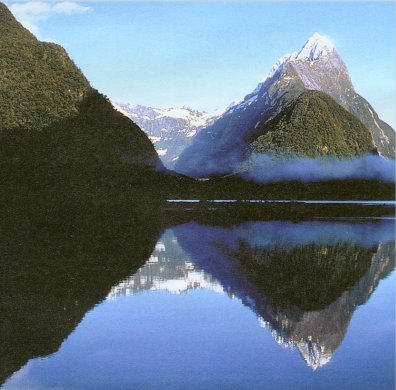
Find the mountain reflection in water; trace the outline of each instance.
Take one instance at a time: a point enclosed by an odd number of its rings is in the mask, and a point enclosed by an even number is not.
[[[227,294],[230,298],[239,300],[256,313],[261,325],[270,331],[277,342],[286,347],[298,348],[307,365],[315,369],[329,363],[333,354],[342,341],[356,307],[365,303],[378,284],[379,280],[393,271],[395,258],[392,220],[374,223],[306,222],[297,223],[272,221],[268,222],[250,222],[228,228],[202,225],[195,223],[187,223],[168,230],[162,235],[148,261],[134,275],[112,288],[108,298],[113,299],[122,295],[135,294],[145,290],[165,290],[172,293],[185,293],[192,289],[206,289]]]
[[[188,298],[192,292],[207,291],[223,298],[221,302],[211,303],[214,313],[208,312],[199,328],[201,333],[210,331],[209,320],[229,302],[242,303],[254,317],[262,339],[269,333],[281,347],[296,349],[310,368],[318,372],[331,361],[336,350],[340,348],[357,307],[366,303],[382,279],[389,275],[395,264],[393,220],[329,221],[237,221],[220,225],[205,225],[203,221],[182,223],[132,215],[127,217],[120,214],[111,227],[95,223],[90,230],[83,226],[80,235],[57,231],[58,241],[48,238],[41,230],[36,232],[41,241],[29,230],[26,235],[32,240],[22,248],[14,244],[18,241],[10,232],[5,253],[2,309],[2,379],[5,389],[25,388],[33,383],[39,383],[35,388],[97,388],[98,384],[84,385],[83,372],[74,379],[66,379],[73,368],[76,354],[84,359],[84,348],[93,348],[97,341],[99,350],[86,358],[95,363],[102,353],[110,354],[114,345],[100,346],[101,336],[113,340],[137,332],[137,337],[119,362],[121,368],[136,356],[132,364],[141,365],[141,371],[118,370],[113,379],[111,368],[101,365],[90,367],[99,378],[103,373],[101,388],[121,388],[132,385],[160,388],[165,382],[176,388],[188,379],[177,379],[177,368],[173,377],[165,360],[158,360],[158,374],[152,376],[144,370],[163,353],[167,355],[169,328],[150,330],[153,322],[161,320],[155,310],[165,310],[162,315],[169,314],[164,304],[164,296],[155,295],[158,291],[168,296]],[[257,367],[247,351],[240,356],[245,365],[228,377],[227,384],[220,368],[221,383],[232,388],[239,379],[245,387],[258,386],[271,371],[271,354],[265,361],[268,366]],[[247,318],[239,312],[238,323],[225,325],[231,328],[240,326],[241,341],[227,338],[227,331],[217,348],[237,348],[259,348],[250,344]],[[120,307],[125,311],[131,306],[135,317],[142,310],[155,311],[147,317],[151,320],[142,319],[133,326],[119,319],[124,314],[112,309],[102,318],[101,310],[124,299],[123,296],[131,296]],[[172,302],[166,297],[165,302],[173,307],[168,311],[192,313],[196,309],[189,300]],[[203,379],[200,372],[194,378],[192,365],[199,356],[189,355],[181,348],[180,357],[191,371],[190,381]],[[182,318],[177,314],[168,326],[175,326],[182,332],[189,333]],[[164,340],[164,346],[155,345],[150,353],[149,339],[157,337]],[[378,388],[392,387],[392,378],[382,376],[385,386],[378,381]],[[231,367],[236,357],[223,355],[225,363]],[[218,382],[213,381],[190,386],[212,387]],[[111,329],[114,334],[100,328],[120,320]],[[260,373],[263,378],[247,376],[249,369]],[[144,298],[134,310],[134,302],[139,295]],[[220,335],[216,332],[210,340],[216,344]],[[214,367],[218,364],[208,358],[205,363]],[[275,364],[282,365],[280,358],[274,356]],[[98,220],[109,220],[102,215],[95,215]],[[147,346],[147,351],[140,344],[139,337]],[[304,374],[302,381],[313,380]],[[85,336],[77,335],[81,327]],[[87,334],[86,326],[94,329]],[[48,355],[43,359],[29,359]],[[60,257],[55,262],[52,255]],[[35,268],[39,258],[40,266]]]

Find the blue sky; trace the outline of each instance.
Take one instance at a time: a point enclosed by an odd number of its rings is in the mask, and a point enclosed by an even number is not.
[[[238,100],[251,91],[279,57],[287,52],[298,51],[308,38],[316,31],[331,38],[348,66],[355,89],[371,103],[383,119],[395,127],[396,79],[396,34],[395,21],[396,3],[366,2],[292,2],[172,2],[86,2],[72,3],[8,2],[17,17],[42,39],[51,39],[64,46],[76,63],[86,75],[94,87],[113,99],[160,107],[188,105],[194,108],[212,110]]]

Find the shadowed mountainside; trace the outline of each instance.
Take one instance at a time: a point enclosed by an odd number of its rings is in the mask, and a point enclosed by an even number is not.
[[[131,203],[127,206],[87,207],[87,203],[71,205],[35,197],[29,203],[26,198],[24,204],[20,202],[0,211],[1,242],[0,246],[1,260],[0,308],[1,326],[1,337],[0,348],[1,362],[0,383],[33,357],[43,356],[56,352],[62,342],[74,329],[88,310],[105,298],[112,287],[126,277],[137,270],[147,259],[153,250],[161,229],[159,220],[151,210],[155,210],[155,205],[144,201]]]
[[[131,172],[143,169],[161,170],[163,167],[153,146],[142,130],[135,124],[114,109],[109,101],[90,86],[85,77],[68,56],[64,49],[56,44],[40,42],[28,31],[18,23],[7,8],[0,2],[0,95],[2,103],[0,109],[0,162],[3,179],[6,183],[15,176],[20,176],[20,183],[24,180],[39,181],[66,181],[74,176],[88,178],[95,172],[96,176],[105,180],[117,180],[117,171],[125,164]]]
[[[273,185],[260,185],[235,177],[200,182],[166,171],[147,136],[132,122],[114,109],[109,101],[92,88],[84,76],[70,59],[63,48],[55,44],[40,42],[16,21],[5,5],[0,3],[0,95],[2,103],[0,109],[0,166],[2,187],[15,194],[43,192],[68,193],[82,202],[84,196],[90,198],[102,198],[98,202],[109,202],[114,197],[128,199],[145,197],[156,198],[239,198],[330,199],[390,199],[394,197],[394,185],[373,181],[339,181],[309,184],[290,182]],[[272,92],[283,105],[300,95],[303,89],[303,83],[297,81],[287,88],[288,94],[282,94],[279,88]],[[223,141],[240,142],[238,137],[225,137]],[[248,115],[254,105],[256,112],[260,107],[255,104],[246,106]],[[233,154],[229,147],[226,151],[227,158],[232,158]],[[227,115],[218,121],[228,122]],[[366,147],[357,145],[358,151]],[[254,120],[254,115],[249,117],[250,122]]]

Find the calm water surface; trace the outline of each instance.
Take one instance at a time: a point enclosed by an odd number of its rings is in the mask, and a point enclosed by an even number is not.
[[[70,332],[65,334],[64,341],[53,347],[53,354],[32,358],[5,380],[4,389],[283,389],[394,389],[395,342],[394,275],[394,220],[383,220],[314,222],[254,221],[218,226],[189,222],[163,229],[141,267],[131,267],[130,273],[109,288],[104,299],[81,316],[83,320]],[[95,276],[89,280],[89,288],[95,289]]]

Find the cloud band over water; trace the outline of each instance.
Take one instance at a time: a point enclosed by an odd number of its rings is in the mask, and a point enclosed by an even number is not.
[[[395,182],[395,161],[374,155],[365,155],[359,158],[354,159],[320,158],[307,158],[297,157],[285,159],[271,155],[253,153],[248,161],[248,168],[242,175],[246,178],[258,182],[263,182],[267,183],[292,180],[308,182],[347,179],[380,180],[386,182]]]

